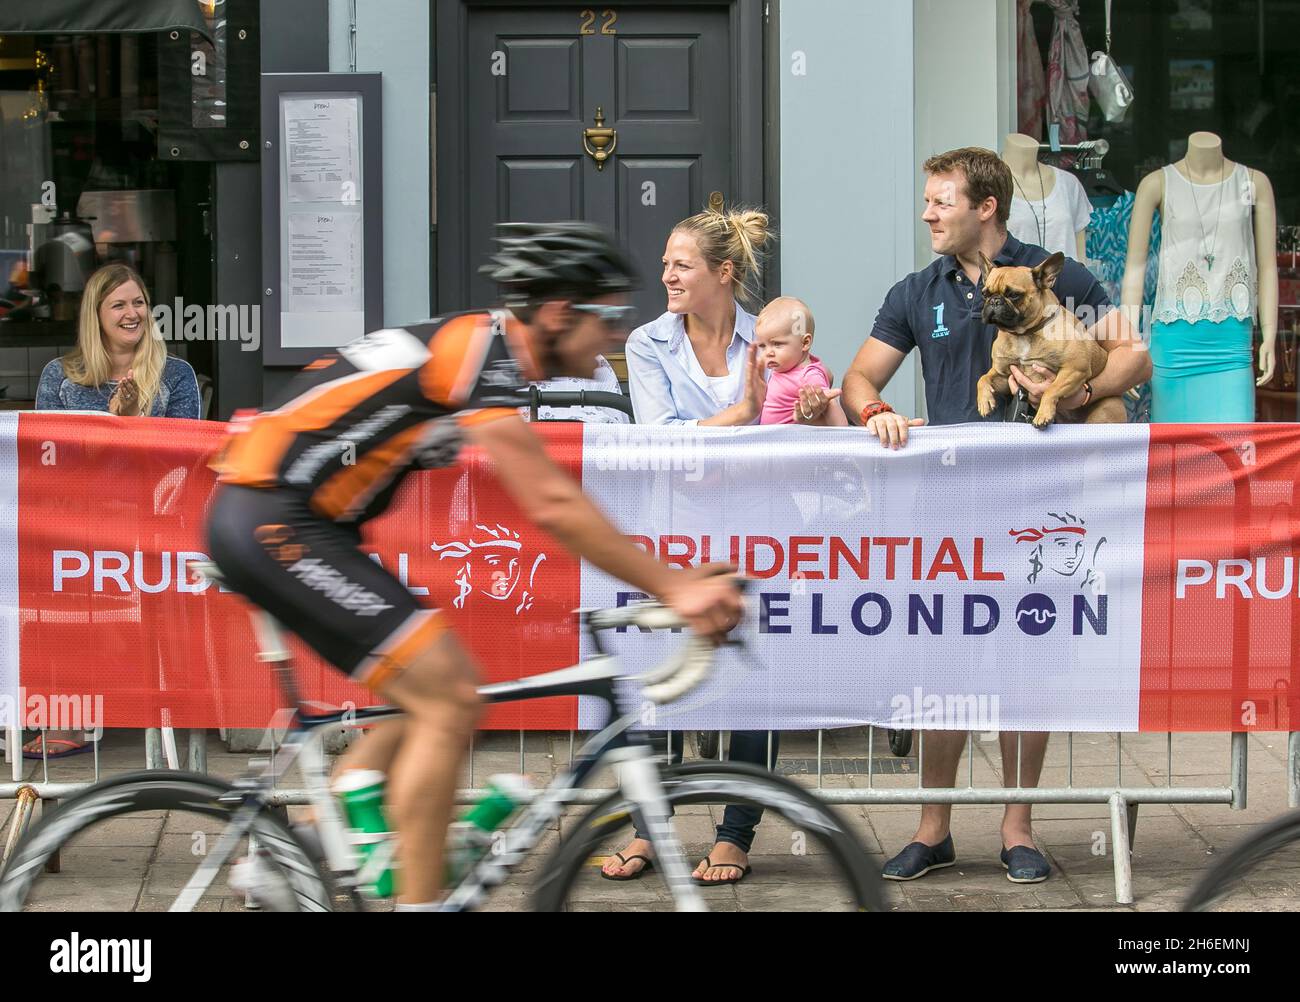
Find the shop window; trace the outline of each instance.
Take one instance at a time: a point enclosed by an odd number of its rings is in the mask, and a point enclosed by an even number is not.
[[[1230,312],[1234,282],[1221,275],[1240,251],[1249,274],[1249,308],[1234,311],[1250,315],[1257,366],[1263,326],[1272,326],[1271,302],[1259,303],[1261,282],[1276,271],[1279,283],[1274,375],[1254,396],[1258,420],[1297,420],[1297,332],[1300,314],[1300,106],[1300,0],[1114,0],[1111,57],[1131,85],[1132,102],[1123,117],[1105,114],[1091,60],[1106,44],[1105,0],[1018,0],[1017,129],[1050,147],[1055,137],[1067,150],[1042,149],[1040,159],[1080,180],[1094,208],[1086,261],[1119,301],[1132,222],[1120,200],[1133,198],[1144,178],[1187,161],[1190,135],[1206,132],[1220,140],[1224,172],[1217,179],[1193,173],[1200,186],[1180,188],[1170,197],[1200,218],[1205,233],[1177,234],[1164,255],[1160,249],[1162,213],[1157,211],[1148,230],[1152,241],[1142,295],[1152,327],[1160,320],[1156,300],[1183,297],[1186,307],[1214,323]],[[1269,178],[1277,219],[1275,261],[1251,261],[1246,236],[1257,238],[1260,216],[1252,188],[1233,181],[1230,170],[1236,163]],[[1216,267],[1200,267],[1204,290],[1184,270],[1211,261]],[[1229,323],[1220,329],[1234,352],[1237,329]],[[1194,156],[1203,172],[1213,166],[1213,155]],[[1234,221],[1244,213],[1245,229],[1233,233]],[[1105,149],[1067,149],[1101,141]],[[1024,199],[1036,207],[1038,193],[1031,190]],[[1177,277],[1167,272],[1184,258]],[[1154,326],[1156,339],[1171,328]]]
[[[0,407],[30,407],[43,365],[75,344],[82,288],[96,267],[120,260],[141,273],[154,304],[207,303],[211,297],[210,219],[212,166],[208,163],[162,162],[158,156],[159,104],[159,38],[157,34],[0,36],[0,389]],[[174,340],[167,349],[189,361],[200,375],[213,375],[213,348],[209,342]],[[211,95],[203,110],[210,115],[217,98]]]

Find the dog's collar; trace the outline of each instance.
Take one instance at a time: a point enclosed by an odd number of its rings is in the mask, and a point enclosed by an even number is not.
[[[1047,313],[1041,321],[1031,328],[1016,333],[1017,336],[1031,336],[1040,332],[1059,314],[1061,307],[1059,304],[1049,313]]]

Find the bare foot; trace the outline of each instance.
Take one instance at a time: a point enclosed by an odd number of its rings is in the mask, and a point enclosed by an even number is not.
[[[693,873],[693,877],[709,882],[732,881],[740,879],[744,868],[748,865],[748,856],[737,846],[728,842],[717,842],[707,857],[708,862],[702,860]]]
[[[635,839],[619,854],[611,855],[606,861],[602,868],[602,872],[608,876],[616,878],[625,878],[634,876],[643,870],[647,865],[643,859],[633,859],[634,856],[644,856],[653,859],[652,847],[649,841],[641,839]],[[625,864],[619,860],[620,854],[626,862]]]
[[[87,746],[83,733],[75,731],[64,731],[53,730],[41,732],[28,741],[22,748],[24,757],[33,758],[43,758],[43,746],[48,757],[59,757],[73,753]]]

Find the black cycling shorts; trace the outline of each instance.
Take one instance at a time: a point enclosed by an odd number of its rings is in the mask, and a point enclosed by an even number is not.
[[[207,521],[209,553],[224,577],[227,586],[267,612],[302,639],[325,660],[376,691],[409,664],[412,657],[428,647],[447,626],[438,610],[424,608],[400,582],[360,550],[361,538],[357,528],[323,519],[310,510],[304,497],[290,490],[219,485]]]

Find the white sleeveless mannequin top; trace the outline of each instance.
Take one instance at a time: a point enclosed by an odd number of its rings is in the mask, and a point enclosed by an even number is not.
[[[1238,163],[1222,183],[1194,184],[1171,165],[1164,167],[1164,196],[1162,204],[1162,236],[1154,320],[1161,323],[1210,321],[1216,324],[1230,318],[1252,321],[1256,314],[1258,281],[1253,224],[1253,190],[1248,168]]]

